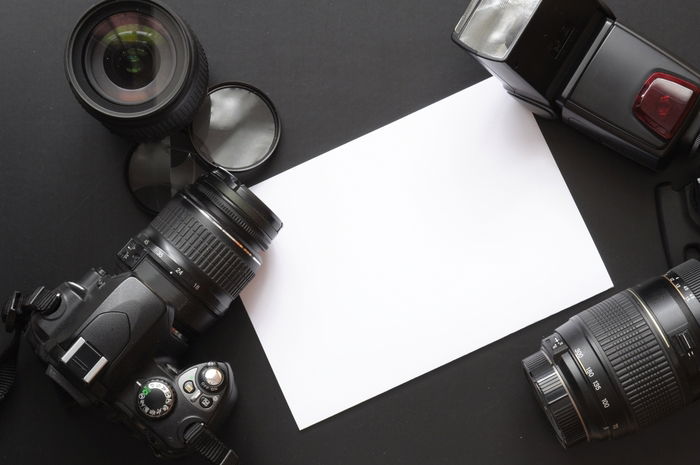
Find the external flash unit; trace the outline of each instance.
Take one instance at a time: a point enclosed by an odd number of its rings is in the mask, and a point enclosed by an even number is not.
[[[502,81],[507,91],[539,116],[552,119],[557,118],[630,158],[652,169],[662,169],[674,153],[696,153],[700,145],[700,119],[698,115],[698,97],[700,90],[700,74],[617,22],[609,8],[597,0],[472,0],[453,33],[454,40],[473,55],[489,72]]]

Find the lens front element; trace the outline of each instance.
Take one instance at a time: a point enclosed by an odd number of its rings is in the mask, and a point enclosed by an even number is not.
[[[136,12],[124,12],[112,15],[97,25],[93,31],[86,47],[85,70],[88,78],[93,86],[103,97],[117,104],[134,105],[145,103],[161,95],[173,78],[176,66],[177,54],[172,37],[158,20],[150,16]]]
[[[104,54],[104,64],[105,72],[112,82],[120,87],[133,90],[143,88],[153,81],[160,66],[160,59],[155,39],[160,39],[160,35],[154,30],[137,30],[134,26],[125,31],[115,31],[105,40],[109,43]]]

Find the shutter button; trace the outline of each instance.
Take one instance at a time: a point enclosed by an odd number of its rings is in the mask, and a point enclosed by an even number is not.
[[[224,387],[225,381],[225,375],[222,369],[217,364],[213,363],[207,365],[200,371],[199,378],[199,383],[202,389],[208,392],[214,393],[219,391]]]

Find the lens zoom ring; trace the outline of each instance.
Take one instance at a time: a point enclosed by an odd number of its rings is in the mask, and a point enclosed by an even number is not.
[[[151,226],[155,229],[173,246],[185,256],[204,273],[225,291],[235,298],[254,276],[254,272],[245,262],[233,247],[238,247],[233,244],[229,245],[223,242],[205,226],[180,203],[172,200],[152,222]]]
[[[580,315],[599,343],[612,366],[631,408],[633,415],[641,428],[682,407],[683,400],[678,383],[669,361],[653,332],[644,318],[636,301],[627,293],[621,293],[598,304]]]

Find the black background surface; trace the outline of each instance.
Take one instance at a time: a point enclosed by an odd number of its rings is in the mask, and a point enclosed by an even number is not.
[[[247,316],[239,305],[193,348],[186,363],[212,359],[230,360],[235,370],[241,395],[233,416],[221,433],[248,465],[297,464],[523,464],[538,463],[605,464],[698,463],[700,430],[700,406],[695,405],[627,439],[562,450],[534,401],[520,370],[520,359],[536,350],[541,337],[585,307],[585,302],[304,431],[299,433]],[[307,0],[300,2],[277,0],[170,0],[171,4],[188,20],[208,52],[212,83],[231,80],[246,81],[263,89],[276,104],[283,122],[283,137],[276,156],[247,179],[252,183],[269,177],[488,77],[485,71],[450,41],[450,33],[466,6],[467,0]],[[90,267],[113,265],[115,251],[150,220],[131,199],[123,176],[130,144],[112,135],[85,113],[73,98],[63,75],[63,46],[74,23],[91,2],[74,0],[55,2],[1,0],[0,5],[0,84],[0,140],[3,152],[0,171],[0,294],[78,278]],[[539,122],[618,290],[666,270],[655,214],[653,186],[664,179],[620,157],[557,122]],[[76,407],[43,374],[43,368],[25,344],[21,353],[18,387],[0,406],[0,465],[162,464],[121,426],[104,420],[97,412]],[[690,0],[609,0],[609,4],[622,22],[700,69],[697,2]],[[492,312],[505,305],[518,305],[517,296],[505,294],[494,300]],[[179,463],[202,463],[199,458],[187,458]],[[519,276],[503,275],[506,282]]]

